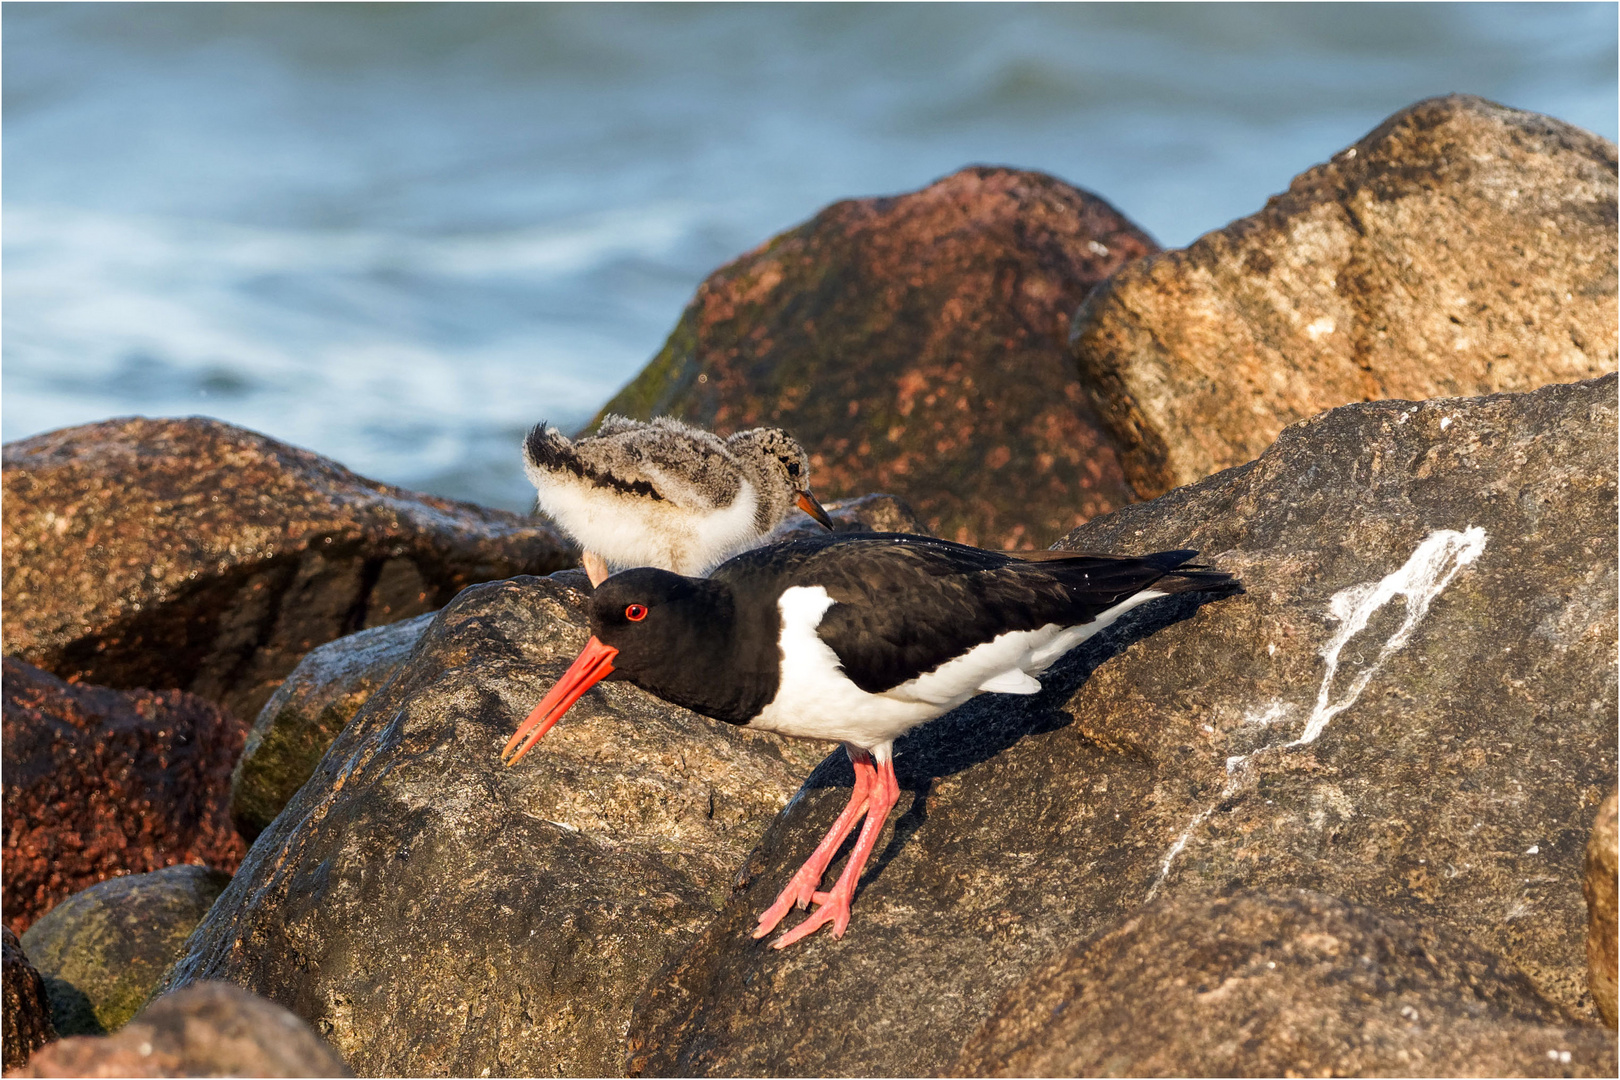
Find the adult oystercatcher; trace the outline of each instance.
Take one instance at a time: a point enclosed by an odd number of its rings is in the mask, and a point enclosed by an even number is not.
[[[615,574],[594,591],[589,617],[592,636],[575,662],[515,732],[501,756],[508,766],[523,757],[585,691],[602,679],[623,679],[678,705],[721,721],[796,737],[842,741],[854,766],[856,782],[849,802],[802,868],[760,918],[754,937],[769,935],[793,906],[819,905],[811,915],[772,943],[781,949],[831,922],[834,938],[844,934],[857,882],[899,793],[891,753],[895,738],[982,692],[1032,694],[1041,689],[1038,677],[1059,657],[1140,604],[1175,593],[1228,588],[1235,580],[1224,572],[1189,563],[1198,552],[1183,550],[1132,557],[1053,553],[1037,562],[928,537],[893,534],[844,534],[776,544],[736,556],[703,580],[646,567]],[[820,881],[844,840],[864,815],[865,823],[836,885],[822,892]]]
[[[656,566],[685,575],[701,575],[737,553],[760,545],[796,505],[830,530],[833,523],[808,489],[809,459],[801,445],[780,428],[755,428],[724,438],[665,416],[644,423],[610,414],[594,436],[571,440],[543,422],[531,429],[524,443],[525,472],[537,490],[539,507],[583,546],[583,562],[593,585],[599,585],[612,567]]]

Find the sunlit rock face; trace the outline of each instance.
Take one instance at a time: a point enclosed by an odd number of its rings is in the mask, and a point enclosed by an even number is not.
[[[1258,213],[1123,269],[1089,296],[1075,317],[1071,338],[1083,385],[1119,444],[1126,477],[1145,498],[1256,458],[1287,425],[1346,402],[1529,390],[1615,371],[1617,360],[1617,171],[1615,144],[1559,120],[1460,95],[1421,101],[1391,116],[1363,139],[1300,175]]]

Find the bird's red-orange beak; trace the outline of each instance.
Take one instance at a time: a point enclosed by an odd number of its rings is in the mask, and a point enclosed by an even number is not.
[[[834,528],[833,522],[825,510],[808,490],[799,490],[796,494],[796,505],[830,531]]]
[[[520,726],[504,748],[501,757],[503,764],[512,766],[527,753],[586,691],[614,671],[612,662],[618,653],[617,649],[607,646],[592,636],[578,657],[551,690]]]

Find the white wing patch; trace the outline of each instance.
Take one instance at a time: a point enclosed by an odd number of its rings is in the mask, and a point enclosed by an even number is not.
[[[1029,695],[1040,692],[1041,682],[1020,670],[1014,670],[1001,673],[979,684],[978,688],[981,692]]]

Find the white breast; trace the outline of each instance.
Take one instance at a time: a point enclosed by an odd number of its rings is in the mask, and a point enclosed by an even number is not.
[[[835,653],[816,633],[817,625],[834,602],[822,586],[788,588],[777,602],[783,618],[779,642],[782,660],[781,679],[775,699],[747,726],[790,736],[842,741],[879,754],[880,761],[887,758],[888,745],[907,730],[943,711],[936,706],[922,701],[909,701],[864,692],[846,677]]]
[[[727,507],[705,508],[628,495],[595,486],[571,474],[529,468],[529,478],[536,487],[539,507],[587,550],[595,552],[619,569],[653,565],[691,576],[702,575],[731,556],[758,542],[755,515],[759,496],[751,483],[742,480],[740,492]]]
[[[867,750],[883,761],[893,740],[919,724],[953,708],[981,692],[1034,694],[1042,687],[1037,677],[1061,656],[1138,605],[1167,594],[1152,590],[1141,591],[1084,624],[1065,628],[1053,623],[1032,631],[1009,631],[928,672],[880,694],[864,692],[845,675],[836,655],[815,631],[833,601],[822,586],[787,588],[777,603],[783,619],[780,640],[782,668],[778,694],[748,726],[791,736],[843,741]]]

